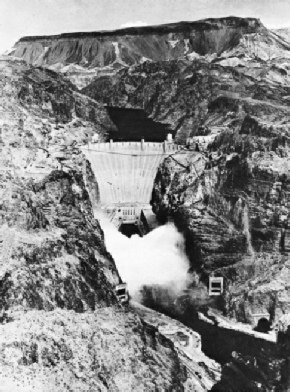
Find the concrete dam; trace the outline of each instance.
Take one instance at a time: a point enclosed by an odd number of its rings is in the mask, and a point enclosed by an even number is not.
[[[114,142],[112,141],[105,143],[90,143],[86,146],[82,147],[82,151],[90,162],[99,187],[100,199],[101,208],[105,210],[113,223],[119,228],[122,225],[135,225],[141,233],[147,232],[156,225],[155,216],[152,211],[150,204],[152,190],[154,181],[158,167],[164,159],[178,151],[178,146],[170,142],[140,142]]]

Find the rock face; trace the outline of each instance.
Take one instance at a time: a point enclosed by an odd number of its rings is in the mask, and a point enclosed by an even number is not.
[[[189,151],[177,154],[166,160],[160,168],[156,178],[152,197],[153,207],[158,217],[165,222],[169,215],[186,237],[188,253],[191,263],[193,293],[187,304],[198,307],[200,294],[203,290],[202,303],[222,310],[225,315],[259,329],[262,324],[278,323],[283,315],[289,313],[289,265],[288,261],[289,243],[288,220],[289,203],[288,154],[288,142],[277,142],[283,139],[279,126],[274,123],[266,125],[246,116],[241,125],[234,130],[223,132],[210,143],[205,152]],[[288,357],[281,347],[271,349],[266,355],[266,344],[262,345],[262,350],[250,350],[243,351],[237,344],[240,337],[227,333],[224,337],[224,344],[229,348],[232,341],[236,352],[223,368],[221,381],[214,386],[213,390],[237,391],[242,385],[246,385],[248,391],[281,389],[286,380]],[[224,295],[216,300],[206,295],[209,276],[220,276],[224,278],[225,290]],[[214,341],[222,342],[222,330],[213,333]],[[194,137],[193,151],[196,143],[202,138]],[[191,326],[200,333],[196,325]],[[245,347],[246,340],[242,338]],[[215,351],[212,345],[209,349]]]
[[[287,41],[289,42],[290,36],[290,29],[288,28],[283,28],[281,29],[276,29],[272,31],[277,34],[278,34],[282,37]]]
[[[259,35],[264,44],[263,52],[275,42],[279,51],[289,49],[289,45],[282,38],[267,30],[258,19],[229,17],[221,19],[210,19],[194,22],[183,22],[166,25],[135,28],[131,28],[108,32],[74,33],[55,36],[23,37],[17,42],[10,55],[21,58],[34,65],[48,67],[66,74],[79,86],[84,87],[93,78],[104,72],[111,74],[122,67],[128,67],[148,61],[153,62],[175,60],[181,58],[187,58],[192,59],[196,57],[210,55],[214,56],[237,49],[239,53],[255,50],[254,46],[259,42]]]
[[[151,344],[157,340],[167,342],[168,345],[173,344],[177,351],[182,364],[184,365],[188,378],[185,384],[185,389],[190,391],[195,390],[211,390],[220,380],[220,365],[211,359],[205,356],[201,349],[202,342],[199,334],[188,328],[179,322],[153,310],[134,302],[130,305],[135,312],[142,317],[145,327],[151,337]]]
[[[288,216],[288,179],[287,158],[278,157],[280,153],[276,150],[265,151],[265,146],[259,151],[251,152],[250,145],[254,142],[256,146],[272,143],[272,138],[260,138],[249,134],[245,136],[238,131],[228,139],[225,135],[222,143],[216,142],[211,145],[212,153],[207,156],[198,152],[175,155],[175,160],[168,158],[160,168],[156,178],[153,194],[153,205],[155,211],[161,220],[165,221],[167,216],[171,215],[180,229],[186,234],[188,252],[192,263],[192,271],[196,271],[206,285],[209,274],[214,274],[226,278],[225,311],[231,316],[237,317],[240,321],[253,322],[253,315],[257,313],[269,313],[272,320],[278,320],[284,313],[289,311],[289,302],[287,276],[288,272],[287,254],[289,250],[289,234],[287,226]],[[187,164],[187,169],[176,162]]]
[[[96,132],[101,139],[106,129],[113,127],[102,105],[76,92],[71,84],[51,71],[31,67],[20,61],[3,58],[0,67],[1,96],[0,101],[1,122],[0,201],[0,352],[0,389],[4,391],[125,391],[141,390],[148,391],[184,391],[189,377],[174,346],[157,340],[152,344],[152,339],[141,320],[134,314],[124,310],[115,293],[115,287],[121,280],[112,257],[105,248],[103,232],[98,222],[94,219],[92,203],[99,198],[98,188],[90,166],[78,148],[77,143],[84,144]]]
[[[246,19],[230,17],[221,19],[210,19],[194,22],[184,22],[165,25],[129,28],[113,31],[71,33],[53,36],[38,36],[24,37],[19,40],[11,54],[25,56],[25,60],[36,61],[40,54],[39,49],[44,46],[47,48],[41,64],[54,64],[60,61],[79,64],[84,63],[88,66],[104,66],[112,64],[116,59],[130,65],[136,64],[143,56],[153,61],[170,60],[179,57],[185,52],[189,53],[194,52],[201,54],[220,53],[227,50],[236,44],[241,34],[263,31],[264,27],[257,19]],[[120,50],[120,57],[117,59],[115,47],[118,43],[122,44]],[[60,50],[66,47],[66,51]]]
[[[2,205],[2,224],[1,228],[2,246],[2,265],[1,294],[0,306],[3,313],[2,318],[9,318],[8,314],[14,310],[34,309],[45,310],[52,310],[57,307],[71,309],[81,313],[88,308],[93,310],[101,304],[113,304],[117,302],[113,292],[113,284],[120,280],[112,259],[106,252],[99,224],[93,220],[91,205],[80,176],[76,173],[66,173],[62,171],[53,171],[40,182],[26,186],[22,183],[11,192],[12,202],[6,199]],[[102,261],[105,256],[108,260],[107,265],[111,275],[109,280]],[[2,184],[8,188],[13,186],[7,178],[5,183],[2,178]]]
[[[41,390],[50,391],[89,391],[93,390],[106,391],[116,390],[120,392],[126,390],[162,391],[166,390],[183,391],[182,382],[186,380],[186,374],[178,359],[177,353],[172,349],[158,343],[154,347],[147,343],[148,337],[144,327],[136,315],[112,308],[102,308],[95,312],[77,313],[63,309],[49,312],[35,311],[28,312],[12,322],[0,326],[1,334],[0,340],[1,350],[0,360],[1,366],[0,380],[2,391],[37,391]]]
[[[68,146],[76,142],[84,143],[95,133],[102,135],[106,132],[115,128],[102,105],[79,93],[69,81],[52,71],[36,67],[32,67],[19,60],[13,60],[8,57],[2,57],[0,66],[1,78],[1,136],[5,143],[9,144],[11,137],[15,146],[19,146],[21,141],[24,146],[38,145],[36,138],[40,140],[42,147],[59,144]]]
[[[211,63],[200,58],[193,61],[187,60],[153,63],[146,63],[119,71],[116,75],[111,77],[105,76],[98,78],[81,91],[93,98],[110,106],[115,106],[127,108],[142,108],[156,121],[168,124],[175,135],[175,140],[183,144],[189,136],[207,136],[206,140],[215,137],[217,133],[240,126],[244,123],[245,134],[249,126],[248,122],[252,122],[252,128],[268,129],[267,134],[271,133],[270,126],[277,121],[277,125],[287,124],[289,116],[288,104],[289,82],[288,71],[270,63],[256,62],[255,67],[250,62],[243,62],[235,68],[226,62],[225,66],[222,59]],[[279,135],[278,128],[272,135]],[[278,121],[283,116],[283,122]]]
[[[207,57],[192,59],[186,58],[163,62],[147,62],[121,70],[113,76],[98,78],[81,91],[107,105],[128,108],[143,108],[154,120],[169,124],[176,134],[175,140],[181,143],[192,143],[192,151],[187,154],[176,154],[176,160],[168,159],[161,167],[156,179],[152,202],[159,219],[165,222],[169,214],[173,216],[176,223],[186,235],[193,271],[198,274],[201,281],[206,284],[210,274],[221,274],[227,279],[223,310],[239,320],[254,323],[254,314],[269,314],[271,320],[278,320],[283,313],[288,311],[288,292],[285,272],[280,274],[281,264],[287,268],[283,254],[288,252],[289,243],[288,222],[289,200],[288,158],[289,152],[289,72],[286,59],[289,55],[288,43],[266,29],[258,31],[257,46],[253,45],[255,33],[245,34],[238,45],[211,60]],[[273,53],[265,57],[263,44],[271,42]],[[248,39],[252,40],[250,47],[254,50],[241,54],[242,44],[248,46]],[[281,285],[271,282],[274,276],[281,276]]]
[[[104,306],[118,306],[112,289],[119,276],[113,262],[103,247],[101,230],[91,216],[90,200],[98,199],[99,193],[90,168],[73,142],[85,143],[95,132],[102,136],[114,128],[102,104],[115,107],[145,110],[151,119],[165,124],[173,130],[175,141],[184,146],[184,150],[165,160],[159,169],[152,194],[152,204],[158,218],[164,222],[171,218],[185,235],[192,276],[190,306],[211,305],[236,321],[251,324],[253,328],[278,324],[289,311],[289,196],[289,94],[290,88],[289,69],[290,43],[278,34],[268,30],[256,19],[225,18],[220,20],[209,19],[201,22],[100,33],[22,38],[10,54],[32,64],[59,70],[83,88],[80,93],[69,82],[53,72],[10,60],[2,68],[2,111],[3,201],[4,238],[10,243],[10,231],[17,225],[17,235],[39,233],[50,258],[33,247],[20,246],[9,255],[9,246],[3,247],[10,257],[3,274],[3,321],[17,323],[17,312],[65,308],[63,316],[69,319],[71,308],[82,314],[88,308],[94,316],[89,321],[94,325],[94,317],[104,314]],[[287,320],[273,351],[260,345],[261,350],[247,352],[242,350],[230,357],[223,369],[222,378],[212,390],[239,391],[242,384],[250,391],[288,389]],[[149,339],[155,352],[147,356],[140,355],[139,369],[142,374],[142,390],[166,390],[170,382],[177,391],[182,390],[183,370],[173,349],[167,350],[165,378],[153,386],[144,379],[147,369],[151,378],[160,363],[155,339]],[[207,288],[209,276],[224,277],[224,294],[216,300],[208,297]],[[17,187],[20,187],[22,220],[16,224],[14,201]],[[52,288],[43,290],[42,297],[29,286],[47,282]],[[75,293],[73,306],[63,291],[64,286]],[[52,264],[51,270],[45,271],[41,264],[42,259]],[[59,274],[59,260],[66,260],[63,275]],[[131,325],[138,330],[136,341],[143,336],[136,323]],[[130,376],[134,388],[139,384],[132,372]],[[180,370],[181,378],[178,382],[173,368]],[[21,266],[15,267],[16,254],[20,256]],[[27,288],[19,292],[19,280]],[[45,213],[46,204],[56,209]],[[98,382],[102,382],[103,372],[99,371]],[[55,149],[58,142],[64,144],[62,149]],[[122,390],[122,379],[118,383],[116,389]],[[139,354],[145,347],[137,344]],[[35,275],[26,266],[32,264]],[[149,368],[152,359],[155,368]]]

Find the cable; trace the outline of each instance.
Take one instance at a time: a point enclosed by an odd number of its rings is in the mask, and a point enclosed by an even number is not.
[[[174,153],[169,153],[163,152],[159,154],[145,154],[127,153],[129,154],[113,151],[98,150],[90,148],[86,148],[82,147],[81,149],[83,148],[87,150],[87,151],[91,151],[103,153],[119,155],[132,156],[149,156],[164,155],[168,157],[172,156],[173,155],[178,154],[184,150],[185,149],[181,149],[173,152]],[[140,151],[142,151],[141,149]]]
[[[174,157],[173,159],[173,156],[170,156],[170,158],[172,158],[175,162],[181,166],[186,169],[188,169],[188,166],[186,166],[177,161]]]

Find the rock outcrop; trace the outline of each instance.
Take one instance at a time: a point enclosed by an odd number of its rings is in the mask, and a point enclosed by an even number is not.
[[[224,52],[213,60],[206,58],[186,59],[140,64],[121,70],[112,77],[99,77],[82,91],[93,98],[110,106],[133,108],[143,108],[154,120],[166,123],[176,132],[176,141],[184,144],[191,143],[194,151],[178,155],[165,161],[157,176],[153,196],[153,206],[159,218],[164,222],[172,214],[177,225],[186,235],[188,252],[192,262],[191,270],[199,274],[201,280],[205,285],[210,274],[222,274],[226,280],[226,293],[223,307],[227,314],[245,322],[253,322],[253,314],[269,314],[271,320],[277,320],[287,309],[288,298],[286,276],[279,287],[273,283],[266,289],[263,285],[279,274],[280,263],[284,264],[283,253],[288,252],[289,242],[288,223],[288,200],[289,110],[288,106],[289,82],[287,63],[282,63],[290,53],[285,43],[283,54],[263,59],[260,48],[254,53],[236,57],[233,52]],[[259,31],[260,43],[270,37],[266,31]],[[261,286],[254,286],[259,281]]]
[[[189,378],[173,344],[169,345],[160,340],[151,345],[151,337],[141,320],[132,312],[124,310],[115,293],[115,287],[121,280],[112,257],[105,248],[103,233],[98,221],[94,219],[92,202],[98,200],[98,188],[91,169],[76,145],[85,143],[96,133],[101,139],[107,128],[113,127],[102,105],[78,93],[71,84],[51,71],[31,67],[20,61],[3,58],[0,64],[0,82],[2,86],[0,100],[1,123],[0,200],[0,362],[1,366],[0,377],[1,391],[125,391],[183,391]]]
[[[152,196],[152,204],[158,218],[163,222],[172,219],[185,236],[190,265],[191,281],[185,304],[193,313],[204,304],[216,308],[232,320],[250,324],[256,329],[284,324],[274,349],[266,344],[250,347],[248,353],[239,343],[236,354],[229,353],[223,364],[222,378],[211,390],[238,391],[242,384],[249,391],[272,391],[287,386],[288,347],[287,338],[288,321],[284,319],[289,310],[289,189],[289,139],[290,43],[280,35],[267,29],[256,19],[225,18],[166,26],[130,29],[113,32],[85,33],[52,37],[27,37],[20,40],[10,54],[26,62],[10,60],[0,64],[2,75],[2,112],[1,135],[3,163],[3,238],[13,242],[11,233],[16,225],[16,239],[25,233],[30,242],[34,233],[39,233],[43,247],[22,245],[12,249],[4,245],[9,261],[5,264],[2,287],[3,297],[2,321],[16,326],[18,314],[28,326],[20,312],[34,315],[35,307],[40,312],[64,308],[62,316],[70,320],[70,315],[86,320],[85,312],[92,317],[90,324],[110,310],[120,312],[126,323],[131,318],[119,309],[112,287],[119,278],[113,261],[104,248],[101,230],[92,215],[90,202],[98,199],[98,187],[94,180],[89,164],[85,162],[75,143],[85,143],[97,132],[101,138],[114,127],[103,106],[144,110],[151,119],[167,125],[183,149],[165,160],[158,170]],[[177,392],[187,385],[182,366],[174,349],[159,349],[156,340],[147,338],[152,343],[149,355],[136,319],[130,328],[138,348],[130,346],[129,358],[136,349],[140,355],[136,370],[129,373],[132,389],[165,390],[172,384]],[[208,298],[207,287],[210,276],[224,277],[224,294],[216,299]],[[124,378],[109,378],[109,385],[104,384],[103,371],[99,371],[96,382],[107,388],[122,388]],[[166,358],[164,378],[159,378],[153,386],[146,378],[147,370],[151,381],[155,371],[160,372],[160,353]],[[71,83],[50,70],[58,70],[82,87],[81,94]],[[216,347],[226,346],[226,338],[222,339],[218,329]],[[47,282],[50,289],[43,289],[41,297],[35,287]],[[65,293],[66,286],[72,293],[73,305]],[[23,212],[20,219],[14,215],[17,210]],[[19,186],[20,204],[15,197]],[[216,328],[216,321],[210,315],[209,319]],[[104,374],[115,374],[111,367]],[[77,331],[70,330],[78,341]],[[53,265],[46,272],[48,262]],[[23,264],[16,266],[18,258]],[[63,147],[55,148],[60,141]],[[141,374],[142,381],[135,375]]]
[[[91,97],[109,106],[115,106],[127,108],[142,108],[156,121],[167,124],[174,131],[176,141],[184,144],[187,138],[191,136],[206,136],[205,140],[213,139],[218,133],[241,126],[246,119],[246,115],[250,116],[249,121],[258,122],[261,129],[268,129],[277,121],[276,136],[279,132],[277,125],[287,124],[289,116],[288,102],[289,92],[289,78],[287,70],[262,62],[257,62],[254,68],[251,63],[242,64],[235,67],[217,61],[213,63],[200,59],[193,60],[184,60],[153,63],[146,63],[119,71],[115,76],[101,76],[81,91]],[[249,128],[246,120],[243,129]]]
[[[283,28],[279,29],[274,29],[273,32],[280,35],[282,37],[287,41],[289,42],[290,36],[290,29],[288,28]]]
[[[164,346],[160,343],[153,347],[146,342],[147,336],[145,328],[136,315],[112,308],[102,308],[94,312],[77,313],[64,309],[48,312],[31,310],[8,324],[0,325],[1,335],[0,339],[1,351],[0,359],[1,367],[0,378],[2,391],[37,391],[41,390],[50,391],[88,391],[92,390],[107,391],[131,391],[135,390],[154,391],[174,390],[180,392],[184,390],[182,384],[187,377],[174,349]]]
[[[269,56],[269,49],[275,53],[283,53],[289,49],[289,44],[280,37],[265,28],[259,20],[251,18],[246,19],[233,17],[218,19],[208,19],[195,22],[183,22],[165,25],[131,28],[113,31],[88,32],[64,34],[53,36],[24,37],[19,40],[9,54],[21,58],[33,65],[49,67],[50,69],[57,70],[65,74],[80,87],[84,87],[94,78],[105,73],[111,75],[121,68],[128,67],[145,62],[154,62],[175,60],[181,58],[193,59],[202,56],[218,56],[224,53],[239,55],[245,53],[255,53],[260,47],[260,55],[265,58]]]
[[[287,254],[289,249],[288,210],[288,186],[287,147],[280,157],[280,147],[273,142],[276,137],[259,137],[252,134],[244,134],[244,122],[240,131],[226,133],[211,144],[211,153],[190,152],[176,155],[172,158],[168,158],[160,168],[156,178],[153,194],[153,207],[158,217],[164,221],[171,215],[180,229],[185,233],[188,251],[191,261],[191,269],[199,274],[202,281],[206,284],[210,275],[224,276],[226,292],[224,299],[224,312],[240,321],[253,323],[253,314],[269,314],[273,322],[289,311]]]

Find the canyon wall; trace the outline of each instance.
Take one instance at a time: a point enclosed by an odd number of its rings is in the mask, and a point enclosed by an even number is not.
[[[192,295],[189,302],[194,312],[198,304],[214,306],[234,320],[254,324],[254,315],[267,315],[273,326],[278,325],[289,311],[289,231],[288,227],[289,205],[289,66],[290,44],[274,32],[267,30],[257,19],[223,18],[191,23],[96,33],[81,33],[51,37],[27,37],[20,40],[10,54],[25,61],[6,60],[1,63],[1,135],[3,178],[3,248],[9,261],[3,270],[3,316],[4,339],[17,320],[29,329],[32,323],[23,316],[24,311],[39,325],[38,312],[62,309],[62,321],[82,346],[87,330],[94,343],[93,334],[87,324],[101,327],[99,341],[103,349],[117,341],[116,358],[122,358],[129,377],[119,377],[119,365],[106,366],[106,355],[97,363],[91,346],[83,345],[89,354],[91,375],[74,363],[69,382],[96,380],[90,387],[121,388],[130,379],[132,389],[165,390],[171,384],[177,390],[182,390],[184,371],[177,359],[175,351],[159,349],[151,335],[152,347],[148,348],[137,320],[133,321],[120,310],[112,288],[119,277],[113,261],[104,248],[101,229],[92,217],[90,201],[99,200],[99,190],[90,167],[75,144],[85,144],[97,132],[102,141],[107,133],[115,129],[103,105],[144,110],[151,119],[167,125],[186,152],[178,152],[164,161],[156,176],[151,202],[158,218],[163,222],[172,219],[185,236],[190,265]],[[253,344],[254,352],[233,355],[223,370],[222,378],[216,389],[237,391],[237,383],[253,391],[262,390],[269,391],[287,386],[288,347],[287,336],[289,322],[286,320],[278,341],[285,353],[282,357],[266,345],[262,350]],[[15,334],[10,363],[16,363],[23,375],[23,363],[41,363],[47,359],[40,354],[43,342],[18,361],[18,346],[27,347]],[[36,233],[42,235],[49,260],[36,245],[12,249],[9,245],[16,237],[32,241]],[[217,300],[208,297],[207,288],[209,276],[224,277],[225,290]],[[81,340],[70,324],[77,322],[77,315],[70,318],[72,308],[80,315],[79,321],[83,326]],[[127,344],[124,324],[129,325],[130,344],[125,358],[119,354],[125,350],[118,337]],[[80,87],[82,92],[50,69],[59,70]],[[64,287],[73,292],[74,304],[70,304]],[[152,385],[153,373],[164,374]],[[21,220],[16,224],[15,211],[22,211]],[[224,337],[212,334],[218,338],[216,349],[220,347]],[[119,310],[125,323],[115,320]],[[43,292],[30,288],[38,285],[45,288]],[[18,185],[24,197],[17,200]],[[229,340],[236,341],[235,333],[230,333]],[[49,313],[43,316],[50,327]],[[174,368],[183,376],[179,380]],[[53,332],[58,321],[53,319]]]
[[[0,164],[0,335],[1,389],[10,391],[39,390],[53,391],[128,390],[162,391],[166,390],[183,391],[184,385],[190,378],[174,346],[161,340],[151,344],[152,338],[138,316],[128,310],[124,310],[115,293],[115,287],[121,280],[113,259],[106,249],[103,232],[93,213],[92,202],[99,199],[99,190],[90,165],[75,144],[84,144],[96,133],[102,138],[106,128],[112,126],[110,121],[101,105],[80,94],[63,78],[50,71],[31,67],[21,61],[2,58],[0,64],[1,159]]]
[[[91,67],[120,66],[124,65],[129,66],[140,63],[145,60],[156,61],[170,60],[196,53],[203,55],[223,52],[231,48],[238,43],[241,34],[249,34],[254,32],[263,31],[264,27],[257,19],[246,19],[230,17],[222,19],[210,19],[194,22],[187,22],[156,26],[123,29],[114,31],[70,33],[53,36],[46,36],[24,37],[19,40],[10,54],[16,57],[21,57],[26,61],[35,65],[76,64],[86,68]]]
[[[191,270],[198,273],[202,282],[207,285],[209,275],[224,276],[226,291],[225,290],[223,309],[228,315],[244,322],[253,322],[252,315],[258,313],[269,313],[272,321],[277,321],[285,313],[289,312],[288,279],[289,266],[287,260],[289,249],[288,211],[289,200],[288,153],[287,142],[277,136],[279,128],[272,127],[267,138],[265,128],[262,136],[257,136],[253,128],[259,125],[247,118],[236,132],[230,131],[216,138],[208,148],[207,152],[188,151],[186,159],[180,154],[166,160],[160,168],[156,178],[152,198],[153,208],[157,215],[163,222],[167,220],[168,216],[172,216],[176,224],[186,236],[188,253],[191,260]],[[252,132],[247,132],[250,123]],[[179,164],[186,164],[187,168]]]
[[[252,119],[248,121],[259,122],[258,128],[264,129],[283,124],[287,125],[288,117],[289,75],[287,71],[266,63],[256,63],[254,68],[250,63],[242,63],[234,67],[230,65],[223,65],[222,60],[211,63],[202,59],[191,61],[185,59],[177,61],[146,63],[119,71],[116,75],[99,77],[88,86],[82,90],[83,93],[107,105],[128,108],[143,108],[153,120],[166,124],[172,129],[177,142],[184,144],[189,136],[208,136],[203,140],[207,142],[218,134],[227,130],[241,127],[247,115]],[[275,133],[278,138],[278,129]],[[267,135],[272,131],[268,130]]]
[[[139,27],[110,31],[69,33],[51,36],[22,37],[11,50],[9,54],[22,59],[33,65],[45,67],[61,72],[80,88],[87,86],[95,78],[105,75],[113,76],[120,69],[148,62],[170,61],[180,59],[194,60],[196,58],[205,57],[209,62],[220,56],[236,56],[240,57],[256,55],[259,50],[259,56],[266,60],[269,56],[269,52],[286,56],[290,46],[282,37],[265,28],[258,19],[248,18],[227,17],[218,19],[209,19],[193,22],[183,22],[157,26]]]

